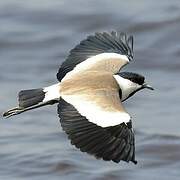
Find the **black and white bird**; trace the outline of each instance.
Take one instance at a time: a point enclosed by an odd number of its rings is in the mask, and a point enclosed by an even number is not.
[[[120,70],[132,60],[133,60],[133,37],[122,33],[114,31],[110,33],[104,32],[89,36],[73,49],[71,50],[69,55],[65,61],[62,64],[57,74],[58,83],[49,87],[20,91],[18,95],[19,106],[9,110],[2,115],[5,117],[9,117],[15,115],[37,108],[47,105],[58,103],[58,112],[63,130],[66,132],[72,144],[82,151],[93,155],[97,158],[109,161],[111,160],[117,163],[122,160],[127,162],[131,161],[136,164],[137,162],[135,158],[135,144],[134,133],[132,127],[131,118],[123,106],[122,102],[129,98],[138,91],[147,88],[153,90],[153,88],[146,83],[144,76],[130,72],[121,72]]]

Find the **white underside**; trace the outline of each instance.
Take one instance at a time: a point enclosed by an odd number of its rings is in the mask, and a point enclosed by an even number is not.
[[[124,111],[125,112],[113,111],[109,111],[104,108],[104,109],[99,106],[98,105],[98,104],[93,103],[93,98],[91,102],[87,100],[82,98],[82,96],[75,96],[63,95],[62,98],[66,101],[71,104],[78,110],[81,115],[86,117],[88,120],[88,121],[93,123],[97,125],[102,127],[106,127],[118,125],[124,122],[125,123],[129,122],[130,118],[129,114]]]
[[[84,70],[89,68],[93,65],[99,61],[103,61],[109,59],[118,59],[120,61],[124,61],[129,62],[129,60],[126,55],[122,55],[117,53],[103,53],[96,55],[87,59],[76,66],[76,71],[79,71]]]
[[[122,63],[120,67],[117,67],[115,69],[117,68],[117,71],[119,71],[121,67],[128,63],[129,61],[129,60],[126,55],[122,55],[117,53],[100,53],[100,54],[90,57],[84,61],[77,65],[75,67],[72,71],[68,72],[65,77],[64,77],[62,81],[66,80],[66,79],[70,78],[75,75],[88,70],[98,70],[98,71],[102,70],[100,68],[102,67],[98,67],[98,69],[96,69],[98,63],[102,63],[101,64],[103,68],[104,63],[106,64],[107,68],[109,67],[111,69],[113,65],[113,63],[110,66],[109,62],[111,61],[112,62],[114,61],[112,60],[117,60]],[[115,73],[117,72],[113,72],[113,69],[112,71],[112,73]],[[107,70],[107,69],[105,70],[106,72]],[[115,64],[114,66],[116,66]]]
[[[55,100],[60,98],[60,93],[59,89],[60,83],[59,83],[52,85],[48,87],[46,87],[42,90],[45,92],[45,99],[44,97],[43,102],[46,102],[51,100]]]

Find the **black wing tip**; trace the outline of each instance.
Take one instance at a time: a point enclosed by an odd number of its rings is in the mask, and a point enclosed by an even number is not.
[[[136,166],[138,162],[135,160],[127,160],[129,161],[124,160],[123,161],[127,162],[125,163],[130,163],[131,162],[135,164]],[[118,164],[119,163],[123,160],[116,161],[117,160],[115,160],[110,160]]]
[[[130,163],[131,162],[135,164],[136,166],[137,164],[139,162],[133,159],[109,159],[105,157],[100,157],[95,155],[93,156],[98,160],[110,161],[114,163],[118,164],[123,161],[127,163]],[[91,155],[94,155],[92,154],[91,154],[87,152],[84,152]],[[80,151],[83,152],[85,151]],[[74,145],[73,143],[72,145]]]
[[[69,137],[67,138],[71,140],[71,145],[75,146],[75,147],[81,151],[81,152],[86,153],[95,157],[97,160],[110,161],[114,163],[118,164],[123,161],[127,163],[130,163],[131,162],[135,164],[136,166],[138,162],[136,160],[132,159],[129,160],[125,159],[110,159],[106,157],[101,156],[97,156],[97,155],[90,152],[87,152],[82,149],[76,145],[76,144],[72,142],[71,137],[67,136]]]
[[[121,31],[105,31],[101,33],[98,34],[101,34],[105,36],[109,35],[110,36],[115,40],[119,41],[118,40],[125,45],[128,49],[128,51],[131,51],[128,53],[132,53],[133,51],[133,47],[134,39],[133,35],[130,34],[130,36],[128,33]],[[95,35],[97,34],[99,33],[95,33]]]
[[[103,51],[106,51],[111,50],[115,52],[117,52],[119,49],[119,53],[122,53],[128,57],[130,61],[133,60],[133,48],[134,40],[133,35],[127,35],[129,34],[121,31],[113,31],[113,30],[111,31],[95,32],[94,35],[91,35],[87,36],[87,38],[81,41],[79,45],[78,45],[73,49],[69,52],[72,52],[77,49],[75,48],[78,47],[78,49],[82,45],[88,41],[94,41],[94,43],[96,43],[100,45],[100,49]]]
[[[138,162],[135,160],[131,161],[136,165]]]
[[[62,99],[60,99],[58,107],[58,111],[62,128],[67,134],[73,146],[74,144],[76,148],[80,149],[80,151],[85,152],[96,157],[98,159],[102,159],[106,161],[112,161],[116,163],[123,161],[129,162],[132,161],[135,165],[137,162],[135,159],[135,145],[134,134],[131,128],[131,122],[127,125],[123,123],[119,125],[111,127],[103,128],[92,123],[88,121],[85,117],[81,116],[78,112],[73,106]]]
[[[133,60],[133,37],[131,34],[130,36],[123,32],[117,31],[111,31],[107,32],[103,31],[105,32],[96,32],[92,35],[89,35],[76,46],[71,50],[66,60],[62,63],[60,68],[58,71],[57,75],[56,75],[58,80],[61,81],[66,74],[73,69],[78,64],[90,57],[98,54],[101,53],[109,52],[123,54],[121,55],[126,55],[130,61]]]

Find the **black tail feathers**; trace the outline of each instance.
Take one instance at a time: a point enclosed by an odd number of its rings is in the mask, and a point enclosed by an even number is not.
[[[59,92],[57,88],[59,87],[56,85],[52,85],[54,86],[50,86],[49,89],[43,88],[36,89],[24,90],[20,91],[18,95],[19,106],[14,108],[10,109],[7,111],[3,113],[3,117],[9,118],[9,117],[20,114],[27,111],[31,110],[48,105],[52,105],[59,102],[59,98],[57,94],[56,93]],[[53,93],[55,89],[55,93],[54,97],[53,98]],[[47,96],[49,95],[48,92],[50,92],[50,98]]]
[[[43,88],[40,88],[38,89],[24,90],[20,91],[18,95],[19,107],[25,108],[30,107],[39,103],[42,102],[45,97],[45,91],[44,93]]]

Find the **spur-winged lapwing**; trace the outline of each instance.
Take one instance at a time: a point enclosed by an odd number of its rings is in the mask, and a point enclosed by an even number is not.
[[[63,130],[66,132],[72,144],[79,148],[82,152],[86,152],[104,160],[111,160],[118,163],[122,160],[127,162],[131,161],[137,163],[135,159],[135,144],[134,135],[131,122],[131,118],[121,103],[140,90],[146,88],[153,90],[153,88],[146,83],[144,76],[130,72],[120,72],[121,68],[133,60],[133,37],[125,35],[125,33],[114,32],[108,33],[104,32],[89,36],[73,49],[71,50],[69,55],[66,60],[62,64],[57,74],[58,83],[49,87],[20,91],[18,96],[19,106],[9,110],[3,114],[4,117],[8,117],[43,106],[58,103],[58,112]]]

